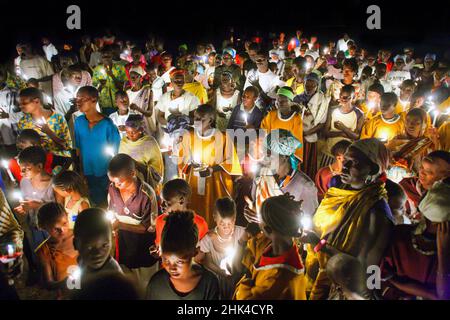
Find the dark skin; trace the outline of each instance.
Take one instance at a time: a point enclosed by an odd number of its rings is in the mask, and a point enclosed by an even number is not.
[[[318,83],[312,80],[307,80],[305,84],[305,90],[307,94],[312,95],[316,93],[318,88]],[[304,131],[304,135],[306,136],[314,134],[320,132],[325,125],[325,124],[321,123],[323,124],[319,124],[308,130]]]
[[[364,123],[364,117],[362,117],[358,120],[356,128],[354,131],[344,125],[342,122],[338,121],[335,122],[334,125],[336,129],[341,131],[331,132],[331,115],[334,110],[333,108],[329,108],[328,113],[327,120],[325,126],[325,131],[324,133],[326,138],[341,137],[348,138],[352,140],[356,140],[359,138],[362,127]],[[340,102],[341,100],[339,107],[342,113],[348,113],[352,111],[353,107],[351,102],[354,95],[346,92],[341,92],[340,97]]]
[[[123,88],[124,84],[123,82],[118,80],[113,74],[112,70],[113,62],[113,57],[112,53],[107,52],[102,55],[102,60],[103,66],[107,76],[109,76],[112,80],[117,90],[121,90]],[[98,89],[99,92],[101,92],[106,84],[107,80],[100,80],[100,86]]]

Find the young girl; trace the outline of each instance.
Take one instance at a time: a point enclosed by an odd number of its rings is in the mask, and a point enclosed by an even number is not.
[[[86,183],[80,175],[74,171],[64,171],[55,177],[53,181],[53,189],[56,195],[58,202],[64,205],[64,209],[68,214],[69,228],[73,229],[77,217],[80,212],[90,207],[90,203],[88,197],[88,188]]]
[[[68,216],[63,207],[59,203],[51,202],[44,205],[38,210],[38,224],[39,228],[49,233],[50,237],[46,240],[36,249],[36,253],[39,259],[42,269],[46,288],[50,290],[58,290],[57,297],[59,299],[63,297],[62,289],[66,288],[66,282],[70,272],[70,267],[77,265],[77,260],[78,254],[73,245],[73,233],[69,226]]]
[[[231,299],[234,291],[235,285],[241,276],[239,267],[235,262],[241,260],[234,254],[238,246],[247,244],[247,235],[244,227],[235,225],[236,219],[236,206],[233,200],[229,198],[222,198],[217,200],[214,215],[214,220],[217,226],[207,234],[200,242],[200,251],[195,260],[200,263],[213,272],[218,276],[222,299]]]
[[[298,235],[301,213],[300,202],[295,201],[291,196],[285,194],[269,198],[262,203],[261,210],[260,229],[263,230],[264,236],[270,240],[270,244],[266,247],[261,256],[249,270],[251,274],[243,277],[237,285],[234,295],[234,299],[239,300],[269,300],[273,299],[290,300],[306,300],[306,282],[303,264],[296,245],[292,239]]]
[[[152,277],[148,284],[146,298],[149,300],[217,300],[219,297],[219,287],[217,279],[213,273],[194,263],[193,258],[197,255],[198,230],[194,222],[194,215],[192,211],[177,211],[168,215],[162,234],[161,245],[162,264],[163,268]]]
[[[39,245],[49,236],[46,232],[38,229],[37,224],[37,209],[45,202],[50,202],[54,201],[54,195],[52,187],[52,177],[45,171],[44,167],[46,160],[46,151],[40,147],[34,146],[25,149],[21,151],[18,158],[23,177],[20,183],[20,188],[21,194],[20,205],[14,209],[18,216],[20,222],[24,229],[30,252],[26,254],[30,267],[30,272],[29,285],[38,279],[34,278],[37,274],[37,258],[34,252],[38,245]]]

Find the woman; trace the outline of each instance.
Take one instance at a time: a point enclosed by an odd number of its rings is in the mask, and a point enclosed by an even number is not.
[[[336,285],[332,285],[325,271],[328,259],[338,253],[345,253],[357,258],[362,263],[364,270],[371,265],[379,265],[383,254],[390,240],[390,236],[393,226],[393,217],[387,202],[387,193],[384,186],[386,179],[384,174],[388,161],[388,153],[383,143],[376,139],[365,139],[354,142],[345,153],[342,174],[332,179],[328,190],[313,219],[314,229],[320,236],[314,235],[314,232],[306,232],[302,240],[310,243],[306,265],[308,277],[312,282],[310,299],[314,300],[340,297],[340,290]]]
[[[224,133],[227,128],[228,123],[234,108],[236,106],[240,103],[240,95],[239,91],[235,89],[235,84],[232,77],[231,73],[227,71],[222,73],[221,78],[220,87],[214,91],[213,96],[210,103],[217,111],[216,128]]]
[[[143,120],[142,116],[136,115],[130,115],[125,123],[126,132],[126,136],[121,140],[119,148],[119,153],[129,154],[137,163],[137,167],[139,171],[144,177],[144,181],[146,182],[156,190],[162,179],[164,172],[163,158],[157,141],[151,136],[145,134]]]
[[[417,108],[413,108],[407,113],[406,117],[405,132],[397,136],[387,144],[387,148],[391,151],[394,161],[392,167],[389,171],[388,177],[397,182],[401,180],[394,176],[390,176],[398,170],[394,168],[403,168],[406,172],[402,173],[411,174],[415,173],[418,174],[423,157],[427,155],[429,152],[434,151],[439,145],[437,133],[435,129],[428,129],[428,136],[426,135],[427,119],[427,114],[423,109]]]
[[[147,135],[155,136],[157,131],[156,122],[156,115],[153,111],[153,94],[150,85],[143,85],[142,78],[145,74],[145,70],[140,67],[133,67],[129,70],[130,78],[131,88],[126,91],[129,98],[130,104],[130,109],[135,112],[142,114]]]

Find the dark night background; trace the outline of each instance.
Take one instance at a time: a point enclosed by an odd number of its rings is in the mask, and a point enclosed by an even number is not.
[[[329,38],[335,40],[346,31],[361,45],[375,49],[382,46],[397,49],[409,44],[413,44],[418,52],[433,51],[442,52],[450,48],[450,11],[447,1],[429,0],[421,3],[410,1],[367,1],[361,0],[339,1],[274,1],[268,2],[249,0],[234,1],[226,0],[191,0],[182,2],[166,0],[126,1],[118,2],[114,1],[35,1],[31,3],[7,0],[0,10],[0,28],[3,39],[0,54],[0,63],[15,57],[15,46],[18,40],[30,40],[39,45],[40,36],[47,34],[56,46],[69,42],[75,46],[79,45],[79,39],[82,34],[101,35],[105,29],[109,28],[121,39],[135,40],[142,45],[147,34],[152,33],[160,35],[166,39],[166,46],[171,50],[183,41],[190,44],[200,41],[208,41],[219,47],[231,25],[235,28],[236,37],[254,36],[259,30],[261,36],[266,38],[269,31],[277,32],[285,31],[288,36],[298,28],[303,28],[307,37],[313,33],[319,34],[319,43]],[[66,8],[73,3],[81,7],[81,30],[70,31],[66,27]],[[366,25],[367,15],[366,10],[370,4],[378,4],[381,9],[381,30],[367,30]]]

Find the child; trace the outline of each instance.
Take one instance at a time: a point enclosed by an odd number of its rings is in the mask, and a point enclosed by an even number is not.
[[[68,213],[69,228],[73,229],[77,217],[80,212],[90,207],[90,203],[88,197],[88,187],[84,180],[79,174],[74,171],[64,171],[56,176],[53,181],[53,188],[59,203],[63,203],[65,211]]]
[[[59,203],[51,202],[45,204],[39,208],[38,215],[38,224],[39,228],[46,231],[51,236],[46,240],[36,249],[36,253],[39,259],[42,269],[46,288],[50,290],[58,290],[57,295],[58,299],[63,297],[62,289],[66,288],[66,282],[69,275],[69,270],[71,266],[76,266],[78,253],[75,251],[73,243],[73,233],[69,226],[68,216],[63,207]]]
[[[240,128],[245,129],[250,128],[259,129],[263,118],[263,114],[261,110],[255,104],[257,99],[259,95],[259,92],[257,88],[253,86],[248,86],[244,91],[242,97],[242,103],[234,107],[233,112],[231,113],[227,128],[235,130]]]
[[[291,196],[285,194],[269,198],[262,203],[260,215],[261,214],[260,227],[266,237],[271,241],[264,251],[262,255],[251,268],[251,276],[247,275],[243,277],[237,285],[234,295],[234,299],[239,300],[269,300],[273,299],[290,300],[306,300],[306,283],[303,264],[296,245],[292,239],[298,236],[298,231],[300,227],[300,218],[301,211],[300,202],[295,201]]]
[[[213,273],[194,263],[193,259],[198,252],[197,248],[198,238],[198,230],[194,222],[194,215],[192,211],[177,211],[172,213],[168,216],[163,230],[161,242],[162,265],[163,269],[159,271],[153,276],[148,284],[146,298],[149,300],[218,300],[219,296],[219,288],[218,281]]]
[[[160,246],[162,233],[168,215],[175,211],[186,211],[188,208],[192,192],[188,183],[182,179],[175,179],[165,183],[163,187],[161,195],[162,199],[162,206],[163,214],[158,216],[155,223],[156,234],[155,245]],[[201,240],[208,232],[208,226],[204,218],[194,213],[194,222],[197,226],[199,233],[199,239]]]
[[[36,279],[32,277],[37,276],[37,258],[34,252],[38,245],[40,245],[48,236],[47,232],[38,229],[37,222],[37,209],[45,202],[54,202],[54,196],[51,176],[45,172],[44,167],[46,159],[46,151],[40,147],[34,146],[25,149],[21,151],[18,157],[19,163],[23,177],[20,183],[21,198],[20,205],[13,210],[18,214],[18,218],[24,229],[27,241],[25,242],[31,252],[25,251],[30,267],[30,273],[29,284],[32,284]]]
[[[79,252],[78,263],[81,270],[81,283],[98,274],[104,272],[122,273],[122,270],[116,260],[110,255],[112,244],[112,240],[111,236],[112,232],[111,223],[107,220],[105,211],[99,208],[89,208],[82,211],[76,219],[73,232],[74,236],[73,242],[75,249]]]
[[[381,113],[365,123],[362,129],[360,139],[377,138],[384,143],[388,142],[397,136],[403,134],[405,131],[404,119],[398,114],[395,111],[398,99],[395,93],[391,92],[382,94],[380,107]]]
[[[394,220],[395,225],[406,224],[411,224],[410,220],[405,214],[405,207],[407,199],[406,193],[400,185],[390,180],[387,180],[385,186],[387,192],[388,198],[388,204],[392,212]]]
[[[236,219],[236,206],[234,201],[229,198],[221,198],[216,201],[214,216],[216,227],[207,234],[200,242],[200,253],[195,257],[196,262],[203,264],[207,269],[215,273],[219,280],[219,284],[222,299],[231,299],[234,291],[235,286],[241,275],[240,268],[235,267],[235,261],[240,261],[240,258],[235,256],[234,252],[238,247],[247,243],[247,235],[244,227],[235,225]]]
[[[18,150],[21,151],[28,147],[34,146],[41,147],[41,138],[38,132],[32,129],[24,129],[20,134],[17,139],[16,145]],[[65,161],[69,158],[54,155],[53,153],[47,152],[46,155],[46,160],[44,168],[47,173],[51,175],[54,175],[63,170],[63,166],[65,168],[70,167],[71,161]],[[19,164],[16,157],[10,160],[9,165],[10,170],[16,180],[20,183],[22,176]]]
[[[149,254],[148,248],[154,244],[154,240],[155,220],[158,213],[158,206],[155,191],[146,183],[136,177],[135,161],[129,156],[125,154],[118,154],[111,161],[108,168],[108,175],[111,182],[108,191],[108,209],[114,212],[116,220],[113,224],[113,230],[117,232],[118,239],[116,253],[117,259],[125,273],[133,275],[137,285],[145,287],[151,277],[157,270],[156,259]]]
[[[343,167],[344,155],[347,149],[352,143],[347,140],[341,140],[334,145],[331,150],[335,160],[333,163],[328,166],[321,168],[317,173],[315,179],[315,183],[318,190],[318,196],[321,201],[329,188],[329,184],[333,176],[340,175]]]
[[[121,90],[116,93],[116,104],[118,108],[118,110],[110,115],[110,118],[117,127],[119,131],[121,138],[123,138],[126,134],[125,123],[127,119],[131,112],[129,108],[130,103],[129,100],[127,93]]]

